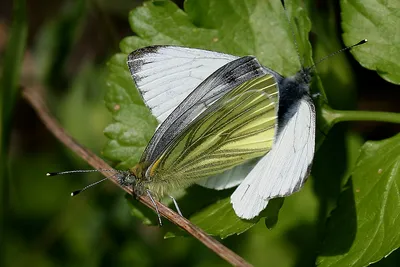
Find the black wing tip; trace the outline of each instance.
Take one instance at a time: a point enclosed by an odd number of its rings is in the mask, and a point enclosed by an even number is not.
[[[141,68],[145,62],[144,57],[149,54],[154,54],[158,52],[161,48],[166,47],[166,45],[153,45],[135,50],[129,54],[127,60],[127,64],[132,75],[137,72],[140,71]]]
[[[127,60],[128,64],[132,61],[138,59],[143,58],[141,57],[145,54],[155,53],[159,51],[158,50],[164,47],[166,47],[166,45],[151,45],[153,46],[149,46],[137,49],[138,50],[135,50],[128,55],[128,59]]]

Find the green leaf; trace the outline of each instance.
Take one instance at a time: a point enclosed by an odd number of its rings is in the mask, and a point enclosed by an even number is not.
[[[142,6],[135,9],[130,13],[129,20],[132,30],[137,34],[126,38],[120,43],[121,52],[113,57],[108,65],[110,73],[107,83],[109,88],[105,100],[115,122],[105,129],[106,136],[110,139],[103,152],[106,157],[118,163],[118,168],[131,168],[138,162],[146,144],[154,132],[156,125],[155,120],[150,118],[150,113],[143,110],[144,106],[139,94],[134,87],[126,62],[127,55],[134,50],[144,46],[155,44],[167,44],[206,49],[237,55],[255,55],[262,64],[286,76],[293,75],[300,70],[302,62],[307,66],[312,66],[311,47],[307,38],[310,30],[311,24],[300,1],[290,1],[286,6],[288,14],[291,18],[300,55],[298,55],[286,14],[280,1],[267,1],[257,0],[228,2],[216,0],[195,1],[187,0],[184,5],[185,11],[181,10],[173,3],[169,1],[159,1],[145,2]],[[229,195],[225,195],[221,200],[219,193],[207,193],[207,197],[196,198],[196,205],[191,202],[186,202],[192,206],[196,206],[196,210],[189,208],[181,208],[184,215],[195,221],[211,233],[223,237],[243,232],[254,224],[258,220],[244,221],[237,219],[229,203]],[[222,214],[227,213],[231,216],[224,223],[215,224],[215,213]],[[268,220],[268,225],[275,225],[277,212]],[[220,199],[218,202],[209,202],[208,199]],[[178,200],[180,204],[184,201]]]
[[[396,0],[383,1],[375,0],[360,0],[356,1],[350,0],[341,0],[343,37],[345,44],[349,46],[358,42],[364,39],[368,39],[368,43],[352,50],[352,53],[362,66],[372,70],[376,70],[381,77],[388,81],[396,84],[400,84],[400,64],[397,59],[400,58],[400,31],[397,29],[400,24],[400,2]]]
[[[157,125],[157,121],[151,114],[149,110],[145,107],[140,95],[134,86],[133,82],[126,64],[126,59],[127,55],[123,54],[117,54],[112,57],[108,63],[109,74],[107,78],[107,85],[108,89],[105,98],[106,105],[108,109],[112,114],[114,122],[105,128],[104,134],[110,139],[103,150],[103,155],[113,161],[118,163],[117,168],[122,169],[128,169],[138,163],[142,153],[150,139]]]
[[[224,238],[234,234],[240,234],[246,231],[256,224],[262,217],[266,217],[266,222],[269,227],[273,227],[276,223],[279,210],[283,203],[283,199],[272,199],[267,208],[257,217],[251,220],[244,220],[239,218],[235,213],[230,202],[230,197],[228,197],[216,202],[190,217],[190,221],[211,235],[217,236]]]
[[[225,238],[234,233],[239,234],[245,231],[254,225],[259,219],[247,220],[243,220],[238,217],[235,213],[230,202],[230,198],[228,197],[213,204],[209,206],[200,212],[191,217],[190,219],[193,223],[201,228],[208,233],[212,235],[220,236],[221,238]]]
[[[356,166],[353,171],[347,187],[341,194],[337,208],[333,213],[328,223],[327,234],[318,263],[321,266],[366,266],[385,257],[400,246],[400,197],[399,193],[400,181],[400,134],[389,139],[376,142],[371,141],[364,144]]]

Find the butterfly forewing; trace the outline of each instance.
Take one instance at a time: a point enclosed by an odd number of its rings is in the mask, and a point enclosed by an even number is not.
[[[164,121],[158,128],[147,146],[143,155],[141,161],[151,163],[155,162],[166,149],[188,126],[194,120],[214,103],[216,100],[221,98],[238,86],[256,77],[260,77],[266,74],[265,70],[254,57],[246,56],[235,60],[223,66],[213,73],[189,94]]]
[[[171,181],[179,181],[179,183],[191,183],[199,179],[220,173],[250,159],[264,155],[272,145],[274,137],[276,120],[276,104],[278,100],[277,85],[272,75],[267,74],[260,77],[254,78],[236,87],[214,103],[208,108],[191,123],[154,163],[149,169],[154,181],[158,179]]]
[[[202,82],[216,70],[226,64],[238,58],[238,57],[226,54],[205,50],[174,46],[152,46],[139,49],[130,54],[127,62],[135,83],[141,94],[145,103],[161,124],[189,94]]]

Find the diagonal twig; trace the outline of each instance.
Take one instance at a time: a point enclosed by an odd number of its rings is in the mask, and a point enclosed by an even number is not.
[[[23,88],[23,96],[34,109],[43,123],[54,135],[58,139],[95,169],[102,170],[107,170],[112,169],[110,166],[95,154],[78,143],[69,135],[64,130],[54,117],[51,114],[40,92],[40,88],[35,86]],[[156,201],[160,214],[167,219],[184,230],[197,239],[222,258],[234,266],[252,266],[238,255],[223,245],[186,219],[175,212],[160,202]],[[148,196],[136,196],[139,201],[148,207],[154,210],[154,206]],[[115,177],[111,177],[110,180],[129,194],[133,195],[132,188],[120,185]],[[108,176],[108,172],[102,172],[103,175]]]

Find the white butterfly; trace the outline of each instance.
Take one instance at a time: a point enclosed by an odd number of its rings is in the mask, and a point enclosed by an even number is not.
[[[254,162],[243,164],[223,173],[198,182],[202,186],[219,190],[229,188],[240,184],[231,197],[231,202],[236,213],[241,218],[250,219],[256,216],[267,206],[269,199],[289,195],[299,190],[304,183],[309,174],[313,158],[315,146],[315,108],[309,93],[310,69],[303,69],[294,76],[286,78],[267,68],[263,68],[266,73],[273,75],[278,85],[279,93],[278,121],[274,144],[269,152],[257,162],[254,168]],[[221,67],[239,57],[205,50],[171,46],[151,46],[134,51],[129,55],[128,65],[137,87],[141,93],[144,101],[161,125],[173,111],[175,116],[181,116],[186,110],[174,110],[186,102],[190,103],[194,101],[191,94],[200,83]]]

